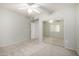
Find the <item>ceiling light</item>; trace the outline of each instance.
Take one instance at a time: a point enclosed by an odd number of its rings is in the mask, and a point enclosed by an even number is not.
[[[31,8],[27,8],[29,9],[27,10],[29,14],[31,14],[33,10]]]
[[[37,4],[30,6],[27,4],[22,4],[23,7],[17,9],[22,10],[27,10],[28,14],[31,14],[33,11],[37,13],[41,13],[34,7],[38,7],[38,5]]]
[[[55,22],[52,20],[47,21],[50,23],[51,23]]]

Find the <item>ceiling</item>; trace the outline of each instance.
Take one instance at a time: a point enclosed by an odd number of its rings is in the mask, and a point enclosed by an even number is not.
[[[28,16],[28,15],[33,16],[33,17],[38,15],[41,14],[45,13],[49,13],[49,14],[62,9],[70,6],[74,6],[74,4],[69,3],[71,4],[65,3],[0,3],[0,7],[4,8],[18,12]],[[37,10],[30,13],[32,14],[28,14],[28,7],[33,7],[33,8]],[[39,12],[39,13],[38,14],[38,12]]]

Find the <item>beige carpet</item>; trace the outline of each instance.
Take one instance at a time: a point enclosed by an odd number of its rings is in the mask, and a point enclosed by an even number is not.
[[[36,41],[32,40],[34,41],[25,41],[20,43],[16,45],[17,44],[13,45],[12,45],[4,47],[0,47],[0,55],[3,56],[75,56],[78,55],[74,52],[76,51],[69,50],[62,47],[57,46],[53,45],[43,42],[39,43],[41,42]]]
[[[52,37],[44,37],[44,42],[47,43],[55,45],[64,47],[64,38],[60,38]]]

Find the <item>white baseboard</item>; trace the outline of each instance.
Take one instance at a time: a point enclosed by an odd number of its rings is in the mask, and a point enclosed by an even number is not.
[[[13,45],[18,44],[24,41],[28,41],[25,39],[21,39],[23,40],[18,40],[18,41],[5,44],[0,45],[0,47],[4,47]]]

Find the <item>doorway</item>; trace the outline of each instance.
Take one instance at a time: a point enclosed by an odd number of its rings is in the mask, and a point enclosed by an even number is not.
[[[37,40],[39,37],[39,21],[37,20],[33,21],[31,23],[31,40]]]
[[[64,20],[51,20],[47,21],[44,21],[43,24],[43,32],[44,42],[56,45],[61,46],[63,47],[64,45]]]

